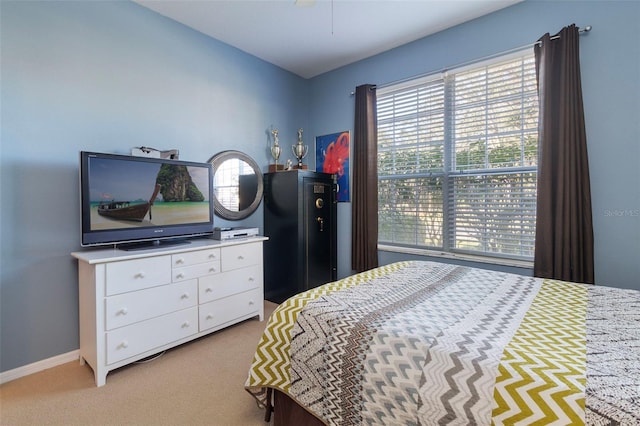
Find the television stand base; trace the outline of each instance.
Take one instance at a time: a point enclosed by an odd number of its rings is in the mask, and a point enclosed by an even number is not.
[[[177,239],[168,239],[136,242],[126,243],[120,244],[116,246],[118,249],[126,251],[145,250],[159,248],[163,248],[169,246],[187,244],[191,243],[186,239]]]

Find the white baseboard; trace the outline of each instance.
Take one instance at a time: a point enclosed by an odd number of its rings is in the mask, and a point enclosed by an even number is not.
[[[70,362],[75,360],[79,360],[79,350],[75,350],[73,351],[59,355],[17,368],[0,373],[0,384],[4,383],[35,373]]]

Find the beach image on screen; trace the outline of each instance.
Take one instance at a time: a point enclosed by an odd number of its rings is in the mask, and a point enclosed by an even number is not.
[[[165,226],[189,223],[207,223],[210,217],[209,196],[209,175],[206,167],[131,161],[92,158],[89,171],[91,208],[90,212],[91,222],[91,230],[100,230],[155,226]]]

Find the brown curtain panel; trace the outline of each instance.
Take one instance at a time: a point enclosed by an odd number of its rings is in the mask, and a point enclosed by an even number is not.
[[[378,236],[377,151],[377,120],[376,93],[374,85],[361,85],[356,88],[355,101],[355,116],[352,166],[353,170],[352,201],[352,269],[359,273],[378,266],[378,254],[377,250]]]
[[[586,137],[579,60],[579,30],[574,24],[565,28],[553,38],[547,33],[534,45],[540,105],[539,132],[539,163],[536,236],[534,262],[534,276],[584,283],[594,283],[592,214]]]

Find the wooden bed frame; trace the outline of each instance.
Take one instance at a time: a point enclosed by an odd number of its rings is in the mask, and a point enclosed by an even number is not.
[[[268,394],[273,393],[273,405],[269,405],[266,409],[265,422],[269,422],[273,413],[273,426],[324,426],[324,423],[299,405],[287,395],[277,390],[269,389]]]

